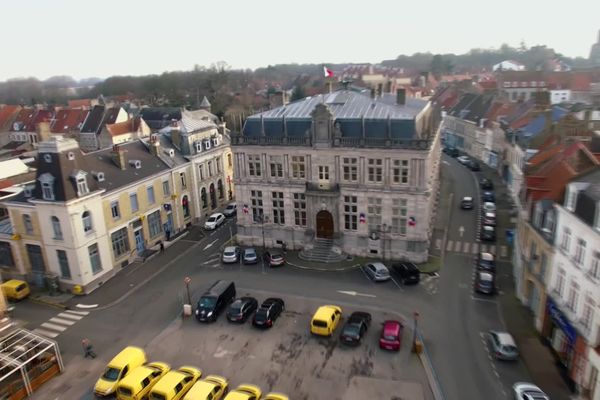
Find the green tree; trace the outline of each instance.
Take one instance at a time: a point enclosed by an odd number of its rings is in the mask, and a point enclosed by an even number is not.
[[[302,99],[307,96],[306,95],[304,90],[305,89],[301,86],[298,85],[294,87],[291,98],[291,101],[294,101]]]

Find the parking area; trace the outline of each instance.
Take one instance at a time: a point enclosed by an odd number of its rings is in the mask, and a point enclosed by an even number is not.
[[[309,323],[313,313],[320,304],[308,299],[286,298],[286,310],[271,329],[265,331],[254,328],[249,321],[243,324],[230,324],[223,315],[213,324],[200,324],[193,318],[174,322],[145,347],[149,360],[161,360],[175,367],[186,364],[198,366],[206,374],[219,374],[227,377],[233,386],[243,383],[254,383],[265,391],[280,391],[286,393],[293,399],[345,399],[349,400],[370,398],[415,400],[432,398],[423,368],[417,356],[410,352],[412,333],[409,328],[404,330],[401,352],[390,352],[379,349],[378,342],[382,322],[387,319],[398,319],[393,313],[371,311],[372,323],[359,347],[347,347],[340,343],[338,337],[345,318],[357,309],[343,308],[343,319],[331,338],[313,337],[309,332]],[[268,295],[237,291],[239,296],[253,295],[260,302]]]

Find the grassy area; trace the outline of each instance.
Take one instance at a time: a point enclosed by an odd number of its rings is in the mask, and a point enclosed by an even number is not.
[[[428,260],[426,263],[418,265],[419,270],[423,273],[429,273],[438,272],[441,268],[441,258],[436,256],[429,256]]]

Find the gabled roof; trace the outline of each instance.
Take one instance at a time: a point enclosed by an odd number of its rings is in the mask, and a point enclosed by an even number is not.
[[[52,120],[54,114],[52,111],[48,110],[39,110],[36,114],[35,116],[26,127],[27,132],[33,132],[35,131],[38,124],[42,122],[48,122]]]
[[[108,132],[111,136],[115,136],[132,133],[136,132],[139,128],[141,123],[141,117],[135,117],[119,123],[107,124],[106,127]]]
[[[83,133],[97,133],[99,132],[104,114],[105,107],[101,105],[95,105],[89,113],[80,131]]]
[[[92,99],[76,99],[74,100],[68,100],[68,107],[71,108],[91,108],[92,104]]]
[[[26,129],[34,118],[38,110],[31,108],[22,108],[19,112],[13,122],[13,126],[9,127],[11,131],[26,131]]]
[[[171,124],[173,120],[177,121],[181,120],[181,109],[174,107],[145,107],[140,110],[140,114],[146,122],[150,128],[154,130],[158,130],[163,128]]]
[[[3,130],[5,128],[11,128],[9,125],[18,114],[21,107],[17,105],[5,105],[0,107],[0,130]]]
[[[114,124],[116,120],[121,109],[121,108],[117,106],[118,107],[112,107],[107,110],[104,116],[104,118],[101,125]]]
[[[203,130],[212,129],[217,128],[213,121],[205,118],[203,114],[183,109],[181,112],[181,120],[179,124],[181,130],[186,133],[190,133]]]
[[[453,107],[449,114],[456,117],[478,123],[482,117],[486,114],[493,101],[493,96],[489,95],[484,95],[469,93],[467,93],[462,96],[457,105]]]
[[[505,117],[511,114],[515,107],[516,107],[515,103],[499,102],[494,102],[490,107],[487,112],[485,116],[489,121],[498,121],[498,117]]]
[[[201,103],[200,102],[200,107],[206,108],[210,108],[211,107],[211,103],[209,101],[206,96],[204,96]]]
[[[530,139],[536,136],[545,129],[548,123],[547,119],[551,117],[551,122],[554,123],[558,121],[567,115],[568,111],[558,106],[553,106],[551,110],[551,115],[547,115],[545,112],[532,119],[528,124],[523,127],[519,129],[518,137],[519,141],[523,143],[527,143]]]
[[[86,118],[89,113],[89,110],[81,109],[62,109],[57,112],[51,127],[51,133],[68,133],[76,131],[82,126]]]

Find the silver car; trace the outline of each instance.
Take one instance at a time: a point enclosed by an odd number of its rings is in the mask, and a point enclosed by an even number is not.
[[[222,262],[225,263],[236,263],[239,261],[240,255],[240,251],[238,247],[236,246],[227,246],[223,251],[222,258]]]
[[[489,331],[489,341],[491,348],[492,354],[496,359],[501,360],[516,360],[519,355],[517,347],[515,342],[513,338],[509,333],[505,332],[493,331]]]
[[[549,400],[549,398],[540,388],[535,385],[531,383],[522,382],[518,382],[513,385],[514,396],[515,400]]]
[[[384,264],[380,262],[374,262],[376,263],[371,263],[364,265],[363,269],[370,279],[376,282],[380,282],[390,280],[391,278],[388,268]]]

